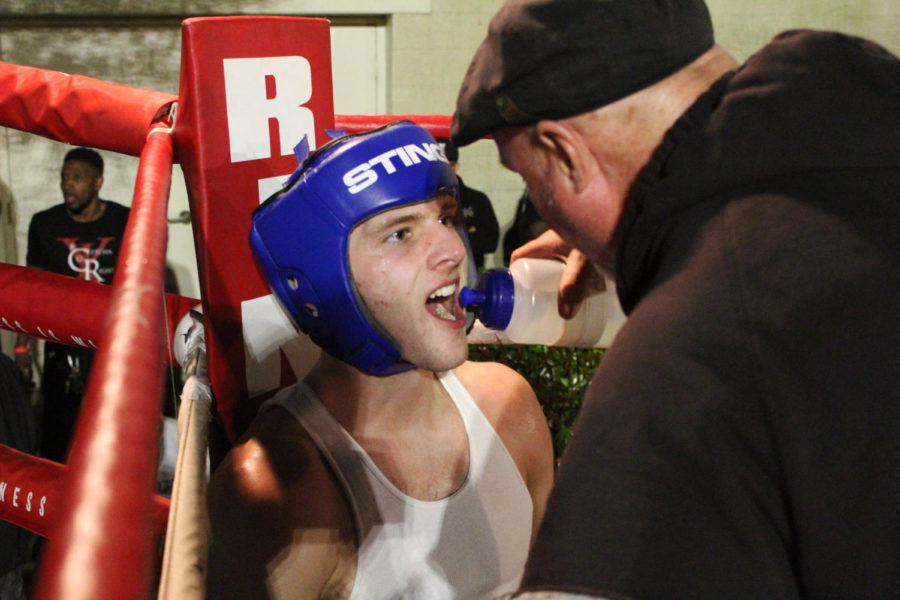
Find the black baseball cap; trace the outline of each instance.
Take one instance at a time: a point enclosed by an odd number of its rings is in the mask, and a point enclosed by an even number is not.
[[[714,36],[708,8],[702,0],[507,0],[490,23],[487,36],[476,52],[462,84],[451,128],[451,139],[458,146],[464,146],[504,126],[532,124],[544,119],[560,119],[584,113],[620,99],[653,84],[690,63],[714,44]]]

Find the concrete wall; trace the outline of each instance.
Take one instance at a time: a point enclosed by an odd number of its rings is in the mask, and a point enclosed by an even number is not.
[[[459,83],[501,0],[263,0],[252,2],[233,0],[172,0],[155,2],[82,0],[6,0],[0,7],[0,61],[71,72],[177,94],[180,47],[179,23],[183,17],[204,14],[260,13],[333,16],[337,25],[346,18],[373,17],[387,21],[388,111],[394,114],[413,113],[449,114],[453,111]],[[900,54],[900,4],[894,0],[708,0],[720,43],[742,60],[781,30],[799,27],[834,29],[871,38]],[[33,213],[60,201],[57,181],[61,159],[67,147],[16,131],[0,129],[0,260],[24,264],[27,227]],[[501,169],[492,141],[482,141],[461,150],[461,172],[469,185],[484,190],[492,198],[502,229],[509,227],[523,186],[518,176]],[[186,265],[194,260],[188,225],[170,226],[170,261],[175,266],[183,294],[199,295],[194,277]],[[108,165],[103,197],[130,203],[137,159],[105,153]],[[183,186],[176,171],[170,214],[173,218],[187,206]]]

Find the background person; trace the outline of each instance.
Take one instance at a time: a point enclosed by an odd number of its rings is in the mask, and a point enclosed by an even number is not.
[[[519,374],[497,363],[467,363],[466,320],[457,298],[460,288],[473,274],[456,199],[457,180],[432,137],[420,127],[404,121],[364,134],[339,138],[305,159],[284,190],[261,206],[254,215],[250,241],[263,274],[292,319],[325,351],[305,380],[280,392],[262,408],[247,432],[214,473],[208,490],[212,530],[207,583],[211,598],[487,598],[511,593],[517,587],[530,542],[552,482],[552,449],[547,425],[531,388]],[[402,147],[409,162],[395,156],[393,173],[371,159]]]
[[[12,358],[0,352],[0,443],[15,449],[31,454],[37,452],[37,429],[24,378]],[[11,523],[3,521],[0,525],[0,598],[7,598],[11,600],[24,600],[26,596],[25,574],[29,572],[33,566],[32,545],[35,535]]]
[[[510,262],[513,251],[528,242],[538,237],[548,229],[547,225],[541,218],[530,199],[529,192],[526,188],[519,199],[513,224],[506,232],[503,237],[503,261],[507,266]]]
[[[63,203],[37,213],[32,217],[29,227],[26,262],[28,266],[103,284],[111,284],[129,212],[128,208],[115,202],[101,199],[99,194],[103,184],[104,163],[99,153],[92,149],[80,147],[69,151],[65,156],[60,174],[60,186],[63,196]],[[93,359],[93,350],[45,342],[41,385],[43,401],[40,456],[59,462],[64,461]],[[30,340],[22,334],[18,340],[15,355],[17,364],[30,381],[32,361]]]
[[[601,363],[586,398],[526,568],[522,590],[605,598],[894,598],[900,578],[900,519],[893,507],[900,493],[900,371],[896,368],[900,321],[900,60],[873,43],[833,32],[793,31],[782,34],[740,66],[715,43],[707,9],[701,1],[508,1],[495,16],[463,82],[453,126],[453,139],[460,146],[492,132],[504,164],[523,175],[537,209],[554,231],[513,255],[566,254],[574,245],[580,266],[586,258],[615,273],[618,293],[629,319]],[[569,273],[561,304],[572,310]]]

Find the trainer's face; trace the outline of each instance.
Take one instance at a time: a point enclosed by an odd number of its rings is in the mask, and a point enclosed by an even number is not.
[[[507,127],[494,132],[493,137],[498,148],[502,164],[507,168],[520,174],[526,184],[532,202],[544,221],[572,247],[580,249],[594,262],[603,263],[608,252],[606,248],[612,238],[615,220],[619,215],[606,215],[590,191],[593,186],[587,186],[588,193],[574,194],[571,185],[560,174],[566,171],[558,166],[565,163],[558,155],[533,143],[530,129],[526,127]]]
[[[103,183],[103,179],[90,164],[80,160],[69,160],[64,163],[61,171],[60,186],[67,211],[73,215],[80,214],[99,200],[99,191]]]
[[[394,209],[378,214],[363,222],[352,231],[349,240],[349,258],[352,275],[358,290],[373,316],[390,334],[399,346],[404,358],[418,367],[433,371],[445,371],[456,367],[466,360],[468,351],[465,333],[466,318],[458,300],[459,291],[466,282],[467,251],[454,226],[457,210],[456,200],[452,196],[444,195],[419,203]]]

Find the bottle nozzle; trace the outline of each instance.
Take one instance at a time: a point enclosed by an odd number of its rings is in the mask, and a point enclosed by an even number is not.
[[[460,304],[463,308],[467,308],[471,305],[478,306],[484,305],[486,297],[485,292],[477,289],[473,289],[464,286],[460,292],[459,298]]]
[[[496,268],[485,271],[478,283],[478,288],[463,287],[460,291],[459,302],[462,307],[472,312],[486,327],[494,329],[504,329],[510,321],[514,298],[514,285],[512,277],[508,269],[502,268]]]

